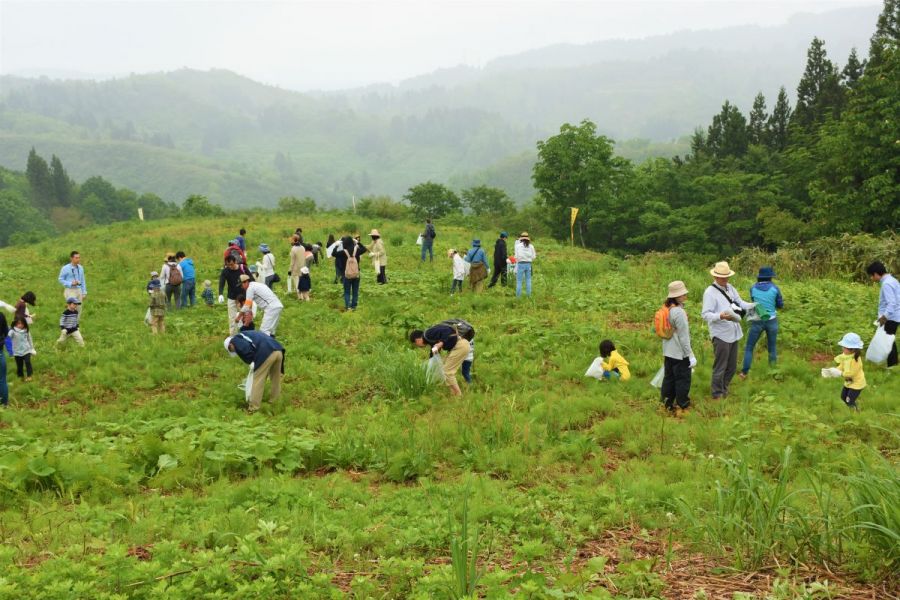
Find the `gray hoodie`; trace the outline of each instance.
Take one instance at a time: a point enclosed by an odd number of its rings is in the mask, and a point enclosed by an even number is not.
[[[663,352],[664,356],[679,360],[694,356],[691,346],[690,332],[686,313],[683,307],[675,305],[670,308],[669,316],[670,322],[674,332],[672,338],[663,341]]]

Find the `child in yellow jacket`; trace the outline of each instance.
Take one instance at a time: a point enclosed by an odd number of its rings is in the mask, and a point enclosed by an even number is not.
[[[834,359],[840,369],[844,382],[841,394],[841,398],[848,407],[858,411],[857,401],[862,390],[866,387],[866,383],[861,356],[861,351],[863,347],[863,343],[859,335],[851,332],[844,335],[839,344],[843,349],[843,353]]]
[[[607,379],[615,378],[625,382],[630,379],[629,363],[617,351],[612,341],[608,340],[604,340],[600,343],[599,350],[602,361],[603,377]]]

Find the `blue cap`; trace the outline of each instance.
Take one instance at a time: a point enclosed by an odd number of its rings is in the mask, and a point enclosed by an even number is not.
[[[855,333],[851,332],[846,334],[845,334],[838,344],[840,346],[844,348],[853,349],[862,349],[864,345],[862,340],[860,336]]]
[[[758,276],[757,274],[757,279],[761,280],[765,280],[774,279],[775,275],[774,269],[770,266],[763,266],[759,271]]]
[[[264,243],[259,245],[259,248],[260,252],[265,253],[269,253],[270,251],[269,245]]]
[[[161,284],[160,280],[156,279],[154,279],[149,282],[148,287],[148,288],[153,289],[161,289]]]
[[[80,306],[81,302],[78,298],[74,297],[68,297],[66,301],[68,305],[69,304],[73,304],[73,303]]]
[[[508,237],[508,233],[505,231],[501,231],[500,233],[500,237],[502,238],[506,238]]]
[[[473,247],[477,247],[481,245],[481,243],[480,239],[473,239],[472,243]]]

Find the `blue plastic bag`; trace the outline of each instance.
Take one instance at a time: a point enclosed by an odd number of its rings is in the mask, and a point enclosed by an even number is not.
[[[13,356],[12,340],[10,337],[6,337],[5,341],[5,345],[7,352],[9,356]]]

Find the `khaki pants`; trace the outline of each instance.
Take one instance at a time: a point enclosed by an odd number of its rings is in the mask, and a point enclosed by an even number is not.
[[[292,275],[288,279],[287,292],[290,293],[297,290],[299,280],[300,276],[299,273],[294,275],[292,270]]]
[[[83,295],[82,291],[80,287],[73,288],[64,288],[64,297],[67,301],[69,298],[75,298],[83,303]],[[80,316],[82,314],[83,304],[78,304],[76,309]]]
[[[61,333],[59,339],[58,337],[57,343],[65,344],[69,338],[73,338],[79,346],[83,347],[85,344],[82,336],[79,329],[69,334],[65,329],[60,329]]]
[[[153,334],[161,333],[165,333],[165,319],[164,315],[160,315],[156,316],[151,316],[150,326]]]
[[[260,408],[266,379],[271,378],[270,402],[274,402],[279,398],[280,392],[282,374],[283,352],[279,351],[274,351],[261,365],[254,367],[251,395],[249,406],[249,411],[255,411]]]
[[[229,324],[229,335],[235,335],[240,329],[240,324],[234,322],[240,309],[235,300],[227,299],[227,305]]]
[[[456,373],[471,351],[470,343],[466,340],[460,337],[457,343],[443,361],[444,373],[448,385],[456,381]]]

